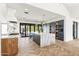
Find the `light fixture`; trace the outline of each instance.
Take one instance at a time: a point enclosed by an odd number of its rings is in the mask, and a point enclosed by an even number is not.
[[[25,9],[26,12],[28,9]]]
[[[24,13],[27,14],[28,14],[28,9],[25,9]]]
[[[44,23],[45,19],[44,21],[45,15],[44,13],[43,15],[42,19],[43,18],[41,22],[42,28],[42,33],[43,31],[43,27]]]
[[[28,14],[28,12],[23,12],[26,14]]]

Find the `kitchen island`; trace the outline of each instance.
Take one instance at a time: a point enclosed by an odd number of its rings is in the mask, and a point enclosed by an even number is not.
[[[33,37],[33,41],[35,42],[41,47],[47,46],[55,43],[55,34],[53,33],[41,33],[37,34],[34,34]]]
[[[2,36],[1,43],[1,55],[4,56],[12,56],[17,54],[18,52],[18,35],[4,35],[6,36]]]

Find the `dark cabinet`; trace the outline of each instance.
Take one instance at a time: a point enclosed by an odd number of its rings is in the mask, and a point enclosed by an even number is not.
[[[59,20],[61,21],[56,21],[56,39],[62,40],[63,42],[64,38],[64,20]]]
[[[62,40],[63,42],[64,38],[64,20],[60,20],[60,21],[51,22],[50,25],[50,30],[49,28],[50,32],[51,33],[55,33],[56,37],[55,38],[59,40]]]
[[[40,35],[36,34],[34,34],[33,37],[33,41],[36,43],[40,46]]]

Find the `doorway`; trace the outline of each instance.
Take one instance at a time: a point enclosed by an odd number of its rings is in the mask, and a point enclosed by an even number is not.
[[[36,33],[38,33],[42,32],[42,25],[40,24],[36,24],[24,23],[20,23],[20,31],[21,37],[29,37]]]
[[[78,37],[78,22],[73,22],[73,39],[77,39]]]
[[[34,33],[35,31],[35,26],[36,25],[32,24],[20,23],[20,31],[21,37],[29,37],[31,33]]]

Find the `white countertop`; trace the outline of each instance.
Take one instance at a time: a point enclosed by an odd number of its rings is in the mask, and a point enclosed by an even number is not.
[[[40,34],[38,35],[43,34],[56,34],[54,33],[48,33],[42,32],[40,33],[34,33],[36,34]]]
[[[12,38],[19,37],[19,35],[2,35],[1,39],[2,38]]]

